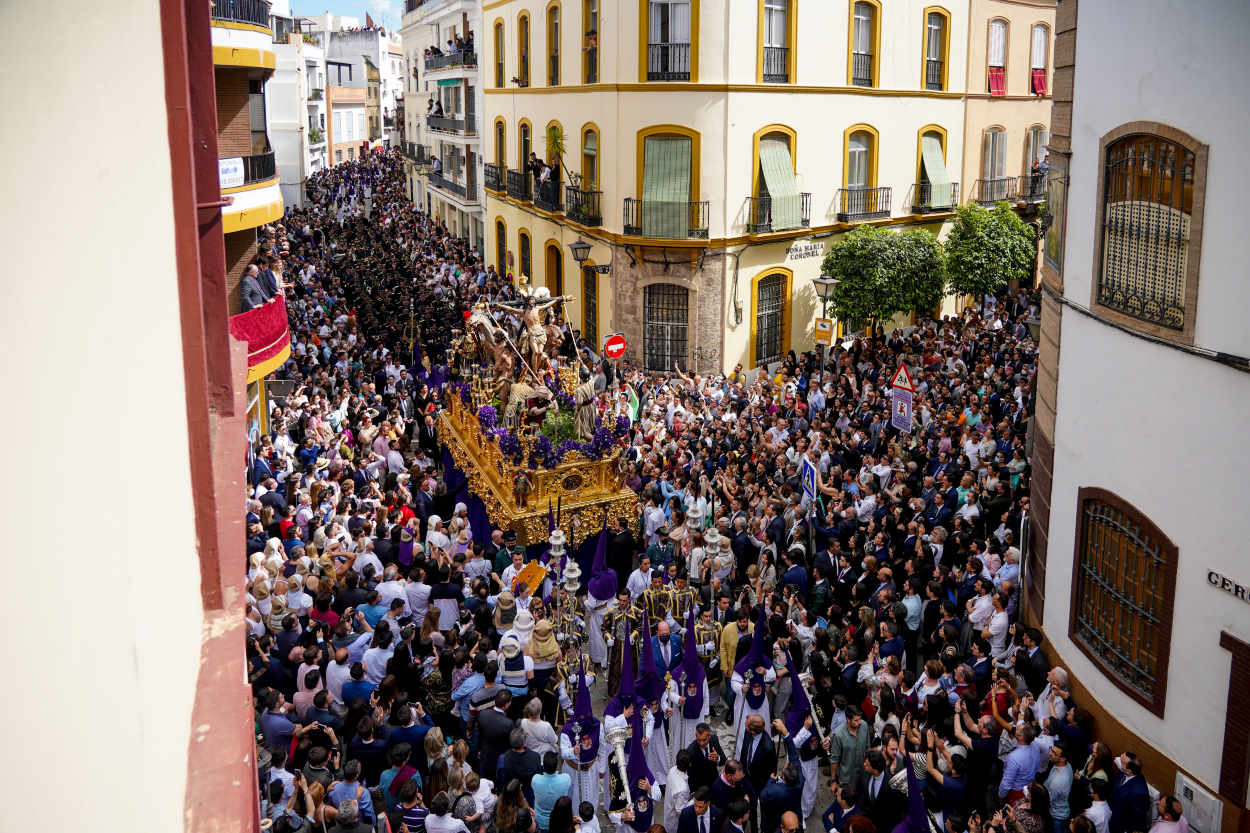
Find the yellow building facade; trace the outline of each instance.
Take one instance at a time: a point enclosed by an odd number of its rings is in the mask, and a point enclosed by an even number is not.
[[[962,198],[968,4],[694,0],[664,4],[641,2],[508,0],[484,5],[481,52],[488,264],[576,297],[567,314],[597,353],[607,333],[624,332],[630,361],[652,369],[757,367],[777,360],[789,350],[809,349],[820,306],[812,284],[829,243],[856,225],[924,226],[940,234]],[[591,245],[590,257],[580,270],[567,247],[580,237]],[[532,153],[551,169],[540,181],[525,167]]]

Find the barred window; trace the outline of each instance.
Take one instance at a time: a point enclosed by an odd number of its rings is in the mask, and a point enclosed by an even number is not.
[[[1196,151],[1177,141],[1149,133],[1128,133],[1105,145],[1101,209],[1102,242],[1095,297],[1096,303],[1127,316],[1177,333],[1185,330],[1193,312],[1187,308],[1191,280],[1196,279],[1197,255],[1190,249],[1195,207]]]
[[[497,272],[501,277],[507,274],[509,265],[507,262],[507,237],[506,226],[502,220],[497,220],[495,225],[496,235],[496,268]]]
[[[1178,550],[1156,525],[1125,501],[1103,489],[1083,488],[1079,491],[1070,637],[1115,685],[1156,715],[1163,716],[1166,693]]]
[[[644,288],[644,365],[647,370],[664,372],[672,369],[675,363],[685,365],[687,360],[689,309],[689,290],[682,286],[670,284],[653,284]]]
[[[532,284],[533,277],[532,273],[531,244],[530,237],[525,231],[519,232],[519,263],[520,275],[530,279]]]
[[[772,274],[760,280],[757,286],[755,332],[755,345],[754,366],[765,366],[780,359],[784,349],[784,330],[787,282],[786,276],[781,274]]]

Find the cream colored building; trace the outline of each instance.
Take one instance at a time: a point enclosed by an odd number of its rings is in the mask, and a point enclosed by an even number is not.
[[[1044,164],[1049,134],[1053,79],[1055,0],[971,0],[967,69],[966,128],[962,175],[966,197],[988,206],[999,201],[1038,203],[1045,197],[1044,175],[1034,169],[1034,163]]]
[[[857,224],[923,225],[939,233],[961,195],[968,3],[760,0],[651,0],[507,0],[483,6],[482,69],[485,89],[483,153],[486,159],[488,263],[578,298],[567,312],[597,351],[607,333],[624,332],[630,360],[654,369],[753,367],[776,359],[790,349],[810,349],[819,304],[812,286],[828,243]],[[553,132],[564,139],[562,163],[539,194],[523,167],[530,151],[553,162],[547,137]],[[593,247],[580,275],[567,247],[581,236]]]

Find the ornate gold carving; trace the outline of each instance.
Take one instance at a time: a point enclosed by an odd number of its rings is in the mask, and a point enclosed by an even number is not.
[[[481,429],[476,416],[484,392],[472,390],[473,405],[464,406],[455,390],[448,395],[445,408],[439,413],[439,434],[450,451],[454,464],[468,476],[471,493],[481,498],[493,523],[516,532],[520,543],[527,545],[545,540],[548,535],[548,507],[562,503],[561,527],[566,529],[573,547],[598,531],[606,513],[609,526],[619,518],[634,519],[637,511],[637,495],[623,484],[618,465],[619,451],[594,462],[578,452],[570,451],[555,469],[532,469],[515,464],[502,453],[493,434]],[[531,484],[527,507],[517,506],[515,484],[519,470],[525,470]],[[526,459],[534,437],[520,436]],[[576,373],[571,369],[567,369],[573,378],[562,382],[575,384]]]

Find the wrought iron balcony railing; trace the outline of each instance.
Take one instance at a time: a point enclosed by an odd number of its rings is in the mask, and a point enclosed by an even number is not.
[[[708,239],[709,233],[710,201],[676,202],[625,198],[623,227],[626,235],[665,239]]]
[[[881,187],[851,187],[839,189],[836,194],[837,211],[835,216],[839,222],[859,222],[867,220],[889,218],[891,214],[892,188],[888,186]]]
[[[941,91],[943,88],[943,64],[942,60],[926,59],[926,90],[935,91]]]
[[[788,83],[791,79],[789,78],[788,47],[765,46],[763,50],[763,82],[768,83]]]
[[[441,55],[436,55],[424,59],[424,66],[427,71],[436,71],[442,69],[454,67],[475,67],[477,63],[477,56],[474,51],[463,50]]]
[[[798,203],[799,213],[792,223],[782,212],[774,212],[774,207],[781,208],[779,202],[775,207],[775,202],[781,199],[770,196],[748,198],[748,233],[757,234],[788,230],[796,228],[806,228],[810,226],[811,193],[800,193]]]
[[[461,184],[445,178],[440,173],[430,172],[427,176],[427,180],[430,185],[453,194],[468,202],[476,202],[477,198],[476,189],[472,184]]]
[[[211,7],[211,18],[218,20],[243,23],[249,23],[270,29],[270,2],[266,0],[213,0]]]
[[[475,131],[474,120],[469,116],[462,119],[430,116],[427,119],[427,127],[432,130],[463,135],[473,135]]]
[[[1046,175],[1039,172],[1024,175],[1018,178],[1018,199],[1031,203],[1042,202],[1046,196]]]
[[[929,182],[920,182],[912,185],[908,192],[907,203],[913,213],[920,214],[945,212],[954,210],[959,204],[958,194],[959,188],[958,183],[936,184]]]
[[[869,87],[873,86],[873,54],[856,52],[852,57],[852,85],[856,86]]]
[[[532,201],[532,177],[528,171],[519,171],[508,169],[507,173],[507,190],[508,196],[518,200]]]
[[[566,216],[570,219],[587,226],[602,226],[601,200],[602,191],[587,190],[570,186],[565,187]]]
[[[491,163],[484,164],[484,187],[488,190],[498,192],[504,190],[506,177],[506,169],[498,165]]]
[[[534,197],[534,206],[553,213],[561,212],[563,208],[561,201],[562,192],[560,172],[559,167],[553,167],[550,178],[547,182],[537,182]]]
[[[690,81],[690,43],[649,43],[648,48],[648,64],[647,81]]]
[[[1002,178],[978,179],[975,184],[975,189],[973,197],[974,201],[983,206],[990,206],[1002,201],[1014,201],[1016,197],[1017,180],[1013,177],[1000,177]]]

